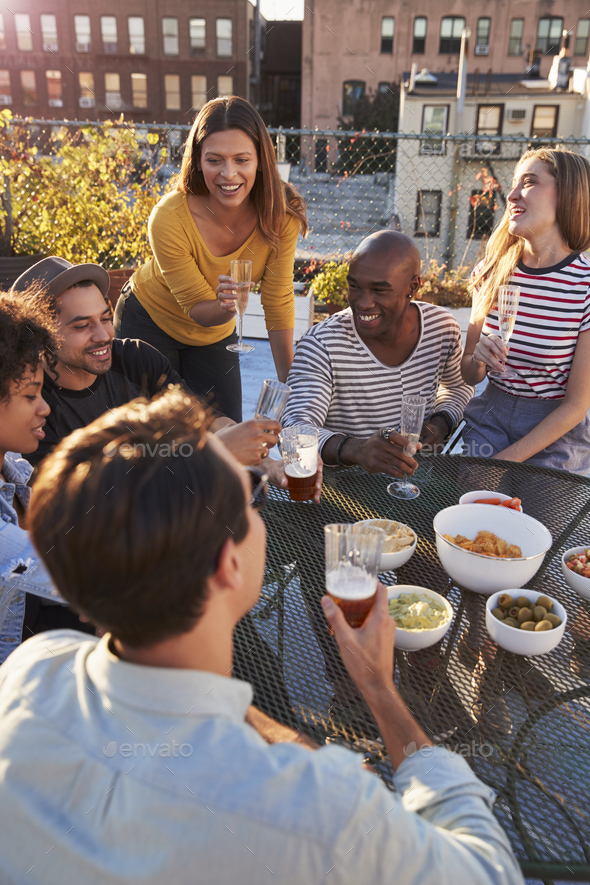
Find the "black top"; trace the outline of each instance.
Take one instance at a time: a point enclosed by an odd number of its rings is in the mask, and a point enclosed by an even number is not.
[[[112,364],[110,370],[100,376],[85,390],[71,390],[59,386],[45,372],[42,396],[51,408],[44,427],[45,437],[35,452],[25,456],[35,467],[63,438],[75,430],[86,426],[109,410],[125,404],[139,396],[152,397],[156,392],[170,384],[178,384],[187,389],[179,374],[172,367],[168,359],[152,346],[142,341],[133,339],[112,339]]]

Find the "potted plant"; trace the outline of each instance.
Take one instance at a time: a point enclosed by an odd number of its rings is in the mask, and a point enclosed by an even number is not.
[[[21,201],[13,196],[14,175],[23,176],[21,170],[27,166],[31,152],[27,153],[27,145],[23,127],[11,126],[12,114],[7,108],[0,113],[0,288],[8,289],[21,274],[43,257],[39,251],[31,248],[20,238],[20,220],[24,211]]]
[[[348,300],[347,296],[348,286],[347,282],[349,262],[331,260],[324,264],[320,272],[314,276],[311,285],[314,296],[318,301],[327,303],[329,315],[333,314],[348,307]]]
[[[81,124],[74,128],[61,127],[47,136],[42,153],[32,144],[31,127],[25,120],[11,126],[10,112],[0,113],[0,135],[4,142],[0,170],[3,174],[4,192],[1,223],[5,249],[9,248],[12,255],[27,253],[36,260],[45,255],[56,254],[74,263],[92,262],[101,264],[108,270],[125,270],[126,277],[151,254],[147,232],[147,221],[164,188],[157,180],[158,167],[146,160],[133,128],[108,121],[101,124]]]
[[[453,309],[471,307],[471,293],[469,289],[469,280],[470,268],[463,266],[449,270],[445,264],[439,264],[436,259],[432,259],[421,272],[422,284],[416,295],[416,299]]]

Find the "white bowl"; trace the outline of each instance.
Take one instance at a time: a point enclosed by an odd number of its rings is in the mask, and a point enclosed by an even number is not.
[[[415,593],[425,595],[443,603],[449,614],[449,620],[434,629],[410,631],[397,626],[395,637],[395,648],[405,651],[416,651],[433,645],[442,639],[447,632],[452,622],[454,615],[454,610],[448,601],[436,592],[424,587],[413,585],[395,585],[387,588],[388,600],[398,597],[402,593]]]
[[[552,536],[544,525],[528,515],[502,507],[482,504],[472,504],[468,506],[457,505],[444,509],[437,514],[433,520],[438,554],[445,571],[461,586],[473,591],[487,595],[512,588],[520,588],[535,575],[552,543]],[[442,537],[446,534],[456,537],[458,533],[473,540],[480,530],[488,530],[509,543],[520,546],[523,554],[521,558],[505,559],[487,556],[462,549]]]
[[[414,533],[414,541],[411,546],[401,551],[389,553],[382,553],[380,563],[380,571],[388,571],[397,569],[406,563],[411,557],[416,550],[418,537],[415,532],[409,526],[405,526]],[[384,518],[378,518],[360,521],[356,524],[367,525],[376,524],[383,521]]]
[[[563,554],[561,562],[562,571],[565,579],[569,586],[580,596],[590,602],[590,579],[576,573],[566,567],[565,562],[570,555],[582,553],[586,549],[590,549],[590,544],[573,548],[568,550]]]
[[[493,640],[504,649],[516,654],[528,656],[533,656],[547,653],[557,646],[563,636],[567,622],[567,613],[564,607],[551,596],[527,589],[523,590],[519,588],[508,588],[489,597],[486,603],[486,627]],[[492,610],[497,607],[499,598],[507,590],[516,600],[516,596],[525,596],[532,602],[536,601],[539,596],[545,595],[554,602],[552,612],[563,620],[559,627],[543,632],[526,631],[506,625],[492,614]]]
[[[513,496],[507,495],[502,493],[485,490],[478,490],[469,492],[461,496],[459,500],[459,504],[468,504],[475,503],[475,501],[487,498],[495,498],[501,500],[499,501],[510,500]],[[521,505],[518,511],[523,512]]]

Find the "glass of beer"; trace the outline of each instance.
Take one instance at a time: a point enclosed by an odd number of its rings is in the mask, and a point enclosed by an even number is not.
[[[381,556],[385,537],[384,530],[372,525],[340,524],[331,524],[324,527],[325,536],[326,584],[327,593],[340,608],[350,626],[356,628],[362,625],[374,604]]]
[[[265,379],[263,383],[255,413],[255,418],[266,418],[278,421],[280,422],[288,400],[291,390],[287,385],[282,383],[277,380]]]
[[[318,453],[318,428],[303,424],[284,428],[279,435],[279,443],[284,464],[284,468],[288,483],[288,489],[291,500],[296,501],[308,501],[313,499],[316,484]]]

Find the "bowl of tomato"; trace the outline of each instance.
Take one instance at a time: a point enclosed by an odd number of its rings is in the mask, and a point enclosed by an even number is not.
[[[459,501],[460,504],[485,504],[494,505],[522,512],[522,504],[519,498],[497,492],[482,490],[477,490],[466,493],[462,495]]]
[[[590,547],[579,546],[568,550],[563,554],[561,564],[564,577],[569,586],[580,596],[586,600],[590,601]]]

